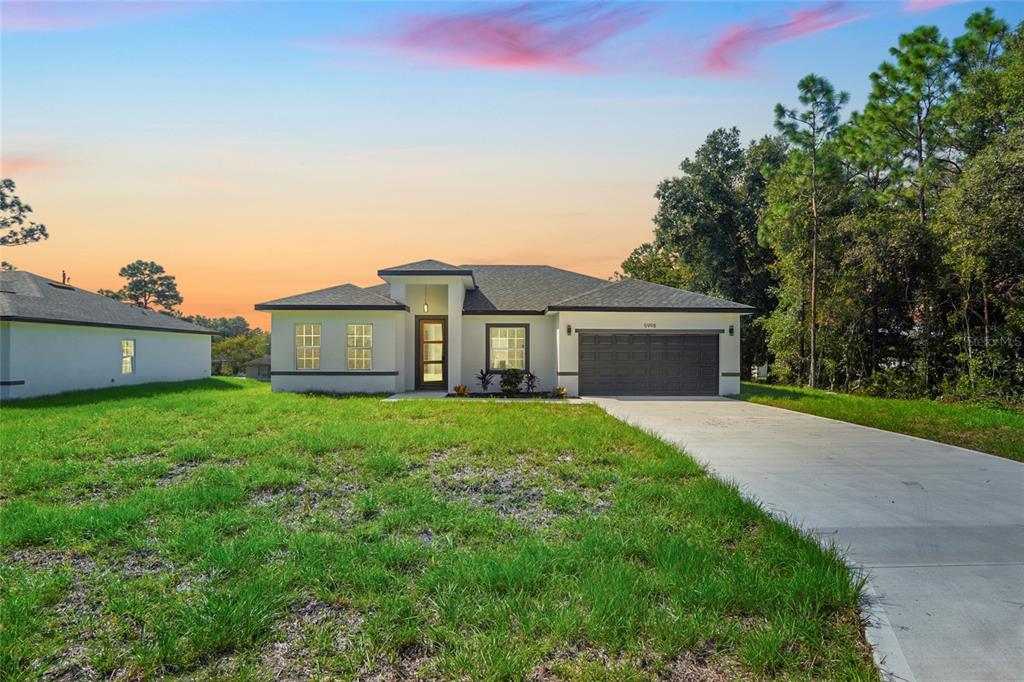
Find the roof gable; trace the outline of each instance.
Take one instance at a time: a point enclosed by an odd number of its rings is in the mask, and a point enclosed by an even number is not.
[[[473,272],[463,266],[459,267],[432,259],[428,259],[411,263],[385,268],[378,270],[378,276],[399,275],[439,275],[472,276]]]
[[[549,306],[549,310],[584,310],[629,311],[712,312],[754,312],[753,307],[719,298],[636,279],[623,279],[559,301]]]
[[[353,309],[376,310],[407,310],[406,306],[379,292],[379,287],[373,287],[376,291],[350,284],[343,284],[336,286],[295,295],[258,304],[254,307],[258,310],[293,309]]]
[[[26,271],[17,270],[0,272],[0,319],[18,321],[151,330],[184,333],[213,334],[216,333],[176,317],[117,301],[108,297],[54,281]]]

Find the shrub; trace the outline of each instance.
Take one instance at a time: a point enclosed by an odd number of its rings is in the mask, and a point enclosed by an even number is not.
[[[501,390],[505,395],[510,396],[518,392],[523,381],[524,377],[523,371],[518,369],[506,369],[502,374],[500,381]]]
[[[461,384],[455,386],[454,391],[456,396],[463,397],[467,397],[470,391],[468,385]]]
[[[526,371],[523,375],[523,378],[525,385],[526,392],[531,394],[535,391],[539,378],[539,377],[530,371]]]
[[[562,386],[558,386],[553,389],[551,393],[553,398],[561,399],[565,399],[567,396],[567,389]]]
[[[481,369],[477,374],[476,378],[481,387],[482,392],[487,392],[494,378],[494,374],[486,369]]]

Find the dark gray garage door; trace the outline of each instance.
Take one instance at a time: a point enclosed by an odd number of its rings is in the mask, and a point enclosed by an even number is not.
[[[581,395],[717,395],[719,386],[719,335],[627,333],[595,333],[581,332],[579,336],[579,390]]]

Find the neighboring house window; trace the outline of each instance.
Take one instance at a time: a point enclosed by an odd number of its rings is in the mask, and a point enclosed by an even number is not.
[[[122,351],[122,364],[121,368],[122,374],[133,374],[135,370],[135,339],[122,339],[121,345]]]
[[[347,324],[347,369],[352,370],[372,370],[372,324]]]
[[[321,325],[317,323],[300,323],[295,325],[296,370],[315,370],[320,368]]]
[[[528,337],[528,325],[487,325],[487,358],[489,370],[499,371],[507,369],[517,369],[526,370],[528,363],[527,351]]]

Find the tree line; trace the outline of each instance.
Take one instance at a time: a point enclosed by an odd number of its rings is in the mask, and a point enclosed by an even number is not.
[[[968,17],[963,34],[949,40],[931,25],[900,36],[887,59],[870,76],[871,91],[862,110],[846,114],[849,96],[815,73],[800,80],[793,103],[775,106],[776,134],[743,145],[737,129],[716,129],[680,167],[681,175],[660,182],[653,241],[636,248],[622,264],[625,275],[704,292],[754,305],[759,311],[744,325],[743,370],[770,361],[772,377],[782,382],[879,395],[1021,400],[1024,395],[1024,23],[1012,29],[989,8]]]

